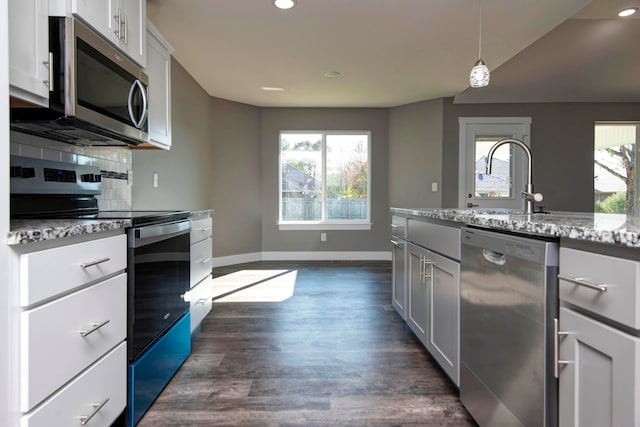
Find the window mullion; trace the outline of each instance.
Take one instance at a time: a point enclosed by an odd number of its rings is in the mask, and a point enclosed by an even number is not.
[[[323,222],[327,221],[328,216],[327,183],[327,158],[326,160],[327,152],[326,145],[327,134],[323,132],[322,137],[322,195],[323,193],[322,201],[323,199],[322,206],[323,204],[322,213],[322,220]]]

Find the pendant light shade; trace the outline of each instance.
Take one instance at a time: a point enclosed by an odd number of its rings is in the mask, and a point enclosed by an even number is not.
[[[490,72],[488,68],[482,59],[478,59],[472,69],[470,75],[470,87],[477,88],[484,87],[488,86],[490,79]]]
[[[474,65],[471,71],[470,76],[470,86],[474,88],[486,87],[489,83],[490,79],[490,73],[489,69],[481,57],[482,37],[482,7],[481,0],[479,0],[479,50],[478,59]]]

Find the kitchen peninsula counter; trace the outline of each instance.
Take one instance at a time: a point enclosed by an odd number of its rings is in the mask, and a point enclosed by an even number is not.
[[[11,220],[8,236],[8,245],[17,245],[83,235],[108,231],[124,230],[131,225],[131,220],[127,219],[112,219],[108,220],[86,219],[62,219],[54,220],[31,219],[27,220]]]
[[[566,238],[574,240],[630,248],[640,248],[640,218],[617,214],[598,214],[582,212],[552,212],[548,214],[535,213],[531,214],[505,209],[430,209],[398,208],[392,207],[391,211],[393,215],[407,216],[458,223],[517,233],[558,238]]]

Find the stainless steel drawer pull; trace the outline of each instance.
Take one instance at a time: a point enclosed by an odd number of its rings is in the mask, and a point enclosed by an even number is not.
[[[205,227],[201,228],[201,230],[202,232],[206,232],[212,229],[210,228],[212,227]]]
[[[586,287],[590,289],[596,290],[600,292],[606,292],[609,287],[605,284],[596,284],[589,282],[582,278],[575,278],[562,274],[558,274],[557,277],[561,280],[567,281],[573,284],[580,286]]]
[[[211,258],[204,258],[206,259],[202,259],[200,262],[203,264],[205,264],[211,261]]]
[[[432,269],[430,275],[427,271],[428,266],[429,267],[433,268],[433,261],[428,260],[425,255],[421,255],[421,260],[420,279],[421,283],[426,284],[427,279],[431,279],[433,271]]]
[[[110,322],[110,320],[106,320],[102,322],[96,322],[91,324],[92,328],[86,331],[80,331],[80,336],[85,337],[96,331],[104,326]]]
[[[205,305],[207,303],[208,299],[209,298],[201,298],[194,304],[197,305]]]
[[[103,408],[109,400],[109,398],[106,398],[105,400],[98,404],[93,404],[94,408],[92,412],[86,416],[80,417],[81,425],[85,425]]]
[[[566,365],[571,362],[567,361],[559,360],[559,336],[567,336],[569,332],[563,332],[559,331],[559,322],[557,318],[554,318],[554,377],[559,379],[559,369],[560,365]]]
[[[404,246],[404,244],[400,242],[393,240],[391,240],[391,243],[396,247],[400,247],[400,248]]]
[[[80,267],[83,269],[100,264],[106,262],[110,261],[110,258],[108,257],[100,259],[99,259],[84,263],[80,264]]]

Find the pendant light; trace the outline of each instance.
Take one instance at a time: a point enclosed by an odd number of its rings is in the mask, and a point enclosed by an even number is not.
[[[481,57],[482,35],[482,0],[479,0],[479,58],[474,65],[471,71],[470,76],[470,86],[474,88],[486,87],[489,83],[490,79],[490,71]]]

